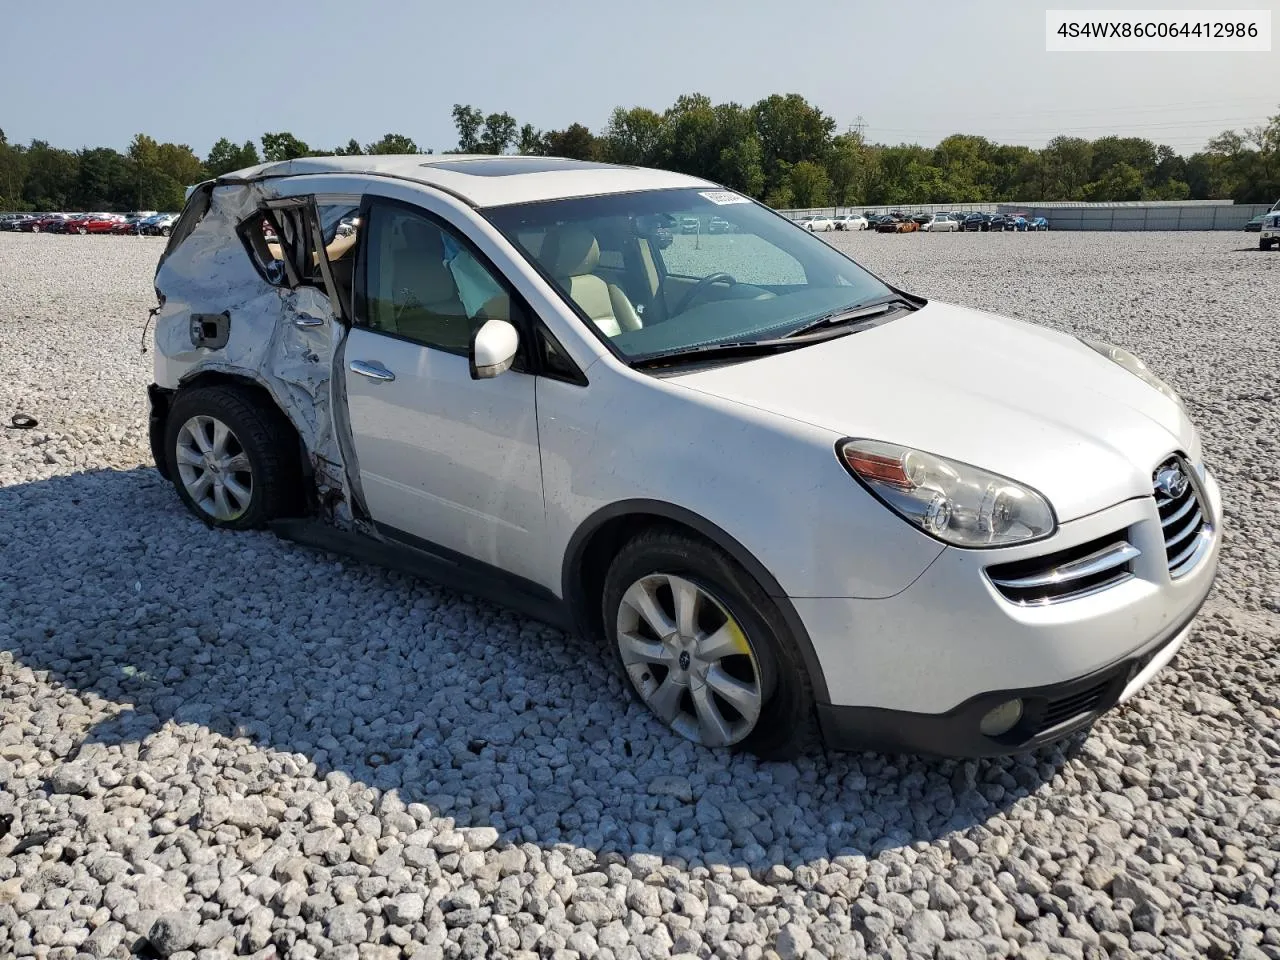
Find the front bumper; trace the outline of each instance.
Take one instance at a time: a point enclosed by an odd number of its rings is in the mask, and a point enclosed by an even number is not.
[[[819,726],[826,746],[838,750],[868,750],[967,758],[1000,756],[1026,752],[1063,738],[1092,724],[1101,715],[1132,696],[1174,657],[1192,630],[1189,622],[1116,663],[1082,677],[1042,687],[991,691],[974,697],[941,715],[872,708],[822,704],[818,706]],[[1016,698],[1022,702],[1022,716],[1008,732],[995,738],[981,733],[981,721],[992,709]]]
[[[1086,725],[1151,678],[1184,640],[1215,579],[1221,540],[1222,508],[1218,483],[1206,472],[1202,484],[1211,527],[1207,548],[1194,568],[1175,580],[1169,576],[1159,515],[1151,498],[1137,498],[1063,525],[1050,541],[992,551],[946,549],[905,591],[885,599],[792,598],[811,640],[832,701],[818,707],[824,735],[833,747],[894,750],[967,756],[1019,753]],[[1041,606],[1020,606],[1004,598],[985,575],[985,568],[1089,542],[1119,531],[1141,551],[1129,580],[1089,595]],[[1024,699],[1024,717],[1009,735],[993,739],[978,732],[979,721],[993,706],[1015,698]],[[1061,711],[1084,704],[1072,717]]]

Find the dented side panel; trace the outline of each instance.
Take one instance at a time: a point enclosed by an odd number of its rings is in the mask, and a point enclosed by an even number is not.
[[[346,334],[326,291],[305,285],[293,290],[272,285],[259,273],[236,233],[236,227],[259,211],[265,201],[279,196],[272,182],[215,185],[207,213],[182,242],[167,251],[157,270],[155,284],[161,303],[155,319],[155,381],[161,387],[176,389],[201,373],[214,371],[251,378],[268,391],[299,432],[314,471],[318,500],[331,519],[345,526],[351,523],[351,493],[340,445],[335,434],[330,385],[336,348]],[[192,330],[192,314],[229,314],[224,347],[198,346]]]

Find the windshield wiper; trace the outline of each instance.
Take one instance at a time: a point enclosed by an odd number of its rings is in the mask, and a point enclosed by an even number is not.
[[[895,295],[890,297],[833,311],[813,319],[787,334],[784,339],[794,338],[811,333],[817,330],[841,324],[850,323],[876,318],[903,308],[914,309],[915,305],[904,298]]]
[[[675,364],[703,362],[711,358],[725,358],[737,356],[757,356],[803,346],[802,342],[781,338],[759,340],[725,342],[704,345],[636,357],[630,361],[630,365],[637,369]]]

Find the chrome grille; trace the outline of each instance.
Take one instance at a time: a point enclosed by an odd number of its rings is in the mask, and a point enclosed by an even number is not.
[[[1034,558],[993,566],[987,570],[988,577],[1002,595],[1011,602],[1026,606],[1047,604],[1080,598],[1117,585],[1133,577],[1132,563],[1141,552],[1127,540],[1125,530],[1064,550]]]
[[[1195,566],[1208,542],[1210,529],[1192,469],[1182,457],[1175,456],[1162,463],[1153,474],[1153,493],[1160,518],[1169,573],[1175,579],[1187,573]]]

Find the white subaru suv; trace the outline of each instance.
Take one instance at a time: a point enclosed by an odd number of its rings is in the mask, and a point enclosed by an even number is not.
[[[771,757],[794,754],[815,731],[831,746],[973,756],[1020,752],[1080,729],[1142,687],[1180,648],[1216,574],[1223,513],[1218,484],[1204,467],[1199,437],[1174,391],[1124,349],[922,297],[884,282],[812,234],[735,191],[678,173],[549,158],[412,155],[310,158],[260,165],[194,187],[157,267],[151,431],[155,462],[193,513],[215,527],[270,527],[283,537],[426,576],[579,632],[616,660],[640,699],[675,732],[708,747],[743,747]],[[684,236],[680,223],[715,216],[732,224],[732,232]]]

